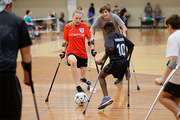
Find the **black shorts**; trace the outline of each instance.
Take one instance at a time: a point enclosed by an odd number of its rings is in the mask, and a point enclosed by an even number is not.
[[[16,120],[20,120],[21,116],[22,102],[22,96],[21,89],[18,78],[17,77],[15,73],[2,73],[1,71],[0,76],[0,120],[4,119],[7,120],[11,119]]]
[[[123,78],[125,73],[126,73],[127,67],[127,60],[125,59],[121,59],[123,60],[114,60],[110,61],[110,63],[105,66],[103,70],[104,73],[108,74],[112,74],[114,77],[115,78]]]
[[[175,84],[170,82],[168,82],[163,91],[166,92],[167,92],[173,95],[174,97],[179,98],[180,98],[180,85]]]
[[[86,59],[79,57],[73,53],[69,53],[66,58],[67,59],[67,63],[70,67],[71,66],[68,62],[68,56],[70,55],[74,55],[76,57],[77,61],[77,68],[83,67],[87,67],[87,59]]]

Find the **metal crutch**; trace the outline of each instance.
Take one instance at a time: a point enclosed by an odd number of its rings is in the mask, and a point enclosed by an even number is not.
[[[91,65],[91,49],[90,47],[90,51],[89,64],[89,72],[88,81],[90,81],[90,77]],[[90,86],[88,84],[87,89],[88,90],[90,90]]]
[[[135,71],[132,60],[131,58],[131,63],[133,70],[133,71],[135,78],[137,86],[137,90],[140,90],[140,87],[139,87],[136,75]]]
[[[126,73],[126,80],[128,80],[128,102],[127,107],[130,107],[130,101],[129,103],[130,99],[130,72],[129,65],[130,67],[131,54],[130,55],[128,61]]]
[[[56,70],[54,77],[52,82],[47,96],[45,100],[45,102],[48,102],[49,97],[53,84],[55,80],[56,76],[57,73],[62,59],[60,58],[57,69]]]
[[[34,90],[33,81],[32,81],[31,66],[30,66],[27,63],[24,63],[24,64],[22,63],[22,66],[23,66],[24,70],[26,70],[28,73],[29,74],[29,81],[30,81],[31,91],[33,96],[34,104],[35,105],[36,115],[37,115],[37,119],[40,120],[40,118],[39,118],[38,107],[37,107],[37,102],[36,103],[35,90]],[[25,64],[26,64],[26,65]],[[28,65],[28,66],[27,65]],[[29,67],[28,66],[29,66]]]
[[[147,120],[149,116],[152,111],[152,110],[154,107],[158,99],[160,94],[169,80],[170,80],[177,70],[179,66],[177,64],[176,66],[171,72],[164,83],[163,84],[159,92],[152,105],[145,119],[146,120]]]
[[[86,112],[86,110],[90,101],[91,98],[95,87],[97,83],[99,76],[105,63],[108,57],[108,55],[103,62],[101,66],[100,70],[98,74],[98,76],[96,80],[91,93],[89,99],[87,103],[84,111],[83,112],[84,115]]]

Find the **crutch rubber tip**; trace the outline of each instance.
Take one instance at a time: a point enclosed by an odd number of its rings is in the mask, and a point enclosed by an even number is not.
[[[90,90],[90,86],[87,86],[87,90]]]
[[[140,88],[141,87],[137,86],[137,90],[140,90]]]
[[[85,112],[87,111],[83,111],[83,114],[87,113]]]
[[[130,106],[130,104],[127,104],[128,109]]]
[[[48,102],[48,98],[47,99],[46,97],[45,102]]]

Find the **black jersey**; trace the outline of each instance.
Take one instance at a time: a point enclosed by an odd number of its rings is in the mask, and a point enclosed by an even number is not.
[[[114,48],[114,49],[110,55],[110,57],[109,55],[110,60],[127,59],[126,51],[126,47],[130,48],[134,46],[134,44],[129,40],[121,34],[119,33],[110,33],[112,34],[108,34],[105,39],[105,49],[108,50],[110,48]]]
[[[32,42],[29,36],[28,29],[27,31],[27,26],[23,19],[20,18],[14,15],[12,15],[4,11],[0,12],[0,72],[15,72],[16,70],[16,61],[17,57],[18,49],[28,46],[32,44]]]

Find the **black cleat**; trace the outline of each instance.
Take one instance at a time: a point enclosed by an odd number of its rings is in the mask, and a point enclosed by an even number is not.
[[[89,86],[93,84],[85,78],[81,79],[80,80],[80,81],[85,83]]]
[[[78,92],[84,92],[85,94],[85,91],[80,87],[82,86],[77,86],[76,88]]]

